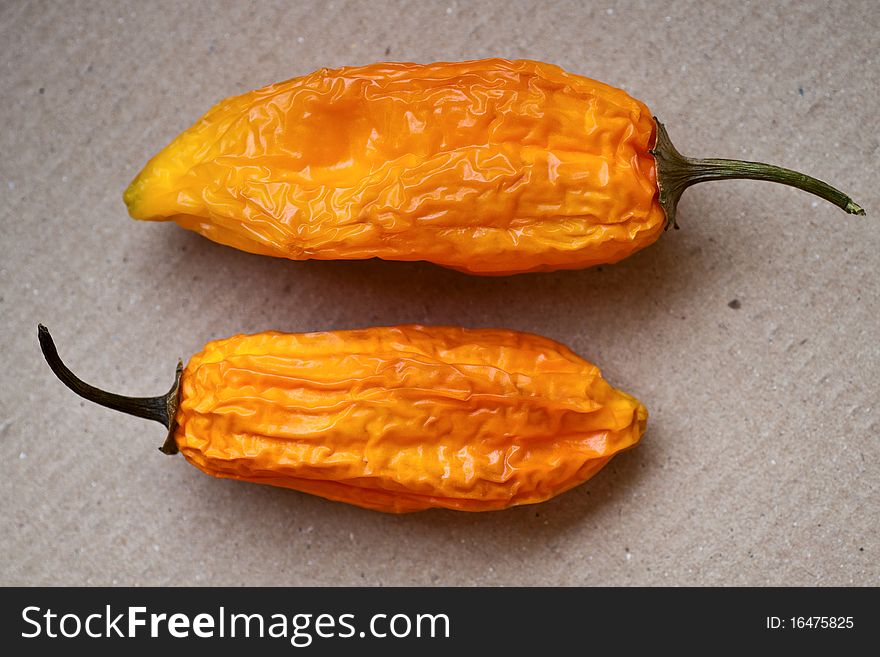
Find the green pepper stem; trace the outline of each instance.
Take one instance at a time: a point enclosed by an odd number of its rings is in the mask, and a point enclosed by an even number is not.
[[[171,388],[165,395],[154,397],[130,397],[108,392],[86,383],[80,379],[64,364],[59,355],[55,343],[46,327],[39,323],[38,336],[41,349],[48,364],[58,379],[79,396],[100,405],[135,416],[159,422],[169,429],[169,434],[160,450],[167,454],[174,454],[178,451],[173,436],[176,425],[175,418],[178,401],[180,383],[183,367],[182,363],[178,364],[174,383]]]
[[[681,195],[686,188],[698,183],[713,180],[744,179],[769,181],[794,187],[813,194],[830,202],[850,214],[865,215],[865,211],[846,194],[822,181],[799,172],[765,163],[727,159],[697,159],[684,156],[674,147],[663,124],[655,117],[657,130],[655,146],[651,151],[655,158],[657,169],[657,182],[660,193],[659,200],[666,214],[666,227],[678,227],[676,220],[676,208]]]

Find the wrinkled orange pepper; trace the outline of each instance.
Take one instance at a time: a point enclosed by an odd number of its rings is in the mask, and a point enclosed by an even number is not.
[[[638,443],[646,427],[647,411],[636,399],[609,386],[595,366],[550,339],[512,331],[412,326],[300,334],[264,333],[211,342],[183,368],[168,395],[152,398],[131,398],[107,393],[82,382],[62,363],[48,331],[41,326],[38,334],[44,355],[58,377],[81,396],[111,408],[162,422],[170,429],[163,451],[171,455],[179,450],[189,462],[210,475],[286,487],[376,510],[398,513],[438,507],[468,511],[492,510],[544,501],[589,479],[617,453]]]
[[[865,213],[849,197],[820,181],[789,170],[753,162],[690,159],[679,154],[645,105],[621,90],[540,62],[493,59],[428,65],[385,63],[317,72],[221,101],[148,163],[123,195],[132,218],[147,220],[172,220],[217,242],[251,252],[293,259],[358,259],[425,260],[470,273],[497,274],[582,267],[615,262],[656,241],[665,226],[675,223],[675,206],[684,188],[706,179],[749,178],[782,182],[814,193],[853,213]]]

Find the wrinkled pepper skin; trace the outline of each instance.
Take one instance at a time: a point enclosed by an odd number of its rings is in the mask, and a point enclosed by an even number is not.
[[[425,65],[388,63],[320,71],[222,101],[149,162],[123,195],[132,218],[146,220],[172,220],[215,241],[250,252],[292,259],[357,259],[424,260],[469,273],[493,275],[584,267],[617,261],[654,242],[664,230],[665,214],[658,200],[655,161],[650,153],[656,125],[647,107],[621,90],[536,61],[489,60]]]
[[[609,386],[595,366],[550,339],[511,331],[411,326],[300,334],[264,333],[212,342],[188,364],[182,375],[174,438],[181,453],[191,463],[210,475],[285,487],[384,512],[401,513],[437,507],[467,511],[492,510],[544,501],[589,479],[618,452],[637,444],[646,427],[647,411],[636,399]]]

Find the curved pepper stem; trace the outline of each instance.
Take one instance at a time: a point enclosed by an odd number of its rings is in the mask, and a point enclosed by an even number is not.
[[[53,372],[59,380],[81,397],[97,404],[135,416],[160,422],[169,430],[164,445],[158,449],[166,454],[171,455],[179,452],[173,435],[177,425],[175,419],[179,395],[180,381],[183,369],[182,361],[178,364],[174,382],[171,388],[165,395],[154,397],[130,397],[108,392],[83,382],[61,360],[54,342],[47,328],[39,323],[38,328],[38,336],[42,353]]]
[[[667,220],[666,229],[672,226],[677,229],[676,214],[677,204],[684,190],[694,184],[711,180],[746,179],[770,181],[798,188],[827,200],[850,214],[865,215],[865,211],[846,194],[822,181],[799,172],[772,165],[756,162],[726,159],[699,159],[686,157],[679,153],[670,140],[664,125],[654,116],[657,128],[655,146],[650,152],[655,158],[657,169],[657,180],[660,193],[659,201],[665,212]]]

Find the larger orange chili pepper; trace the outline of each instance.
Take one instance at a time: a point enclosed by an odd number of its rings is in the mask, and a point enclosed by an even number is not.
[[[56,375],[77,394],[108,407],[162,422],[170,431],[162,451],[170,455],[180,451],[189,462],[210,475],[291,488],[372,509],[398,513],[438,507],[468,511],[490,510],[543,501],[589,479],[619,451],[637,444],[645,429],[648,411],[636,399],[609,386],[596,367],[550,339],[511,331],[412,326],[301,334],[264,333],[211,342],[182,369],[168,394],[153,398],[130,398],[105,392],[82,382],[62,363],[48,331],[40,325],[39,338],[43,353]]]
[[[387,63],[317,72],[222,101],[149,162],[123,195],[132,218],[147,220],[172,220],[213,240],[245,251],[294,259],[357,259],[426,260],[473,274],[499,274],[581,267],[615,262],[654,242],[667,225],[674,224],[677,200],[686,187],[708,179],[749,178],[780,182],[812,192],[855,214],[865,214],[848,196],[820,181],[792,171],[758,163],[729,160],[695,160],[679,155],[645,105],[619,89],[535,61],[488,60],[424,65]]]

